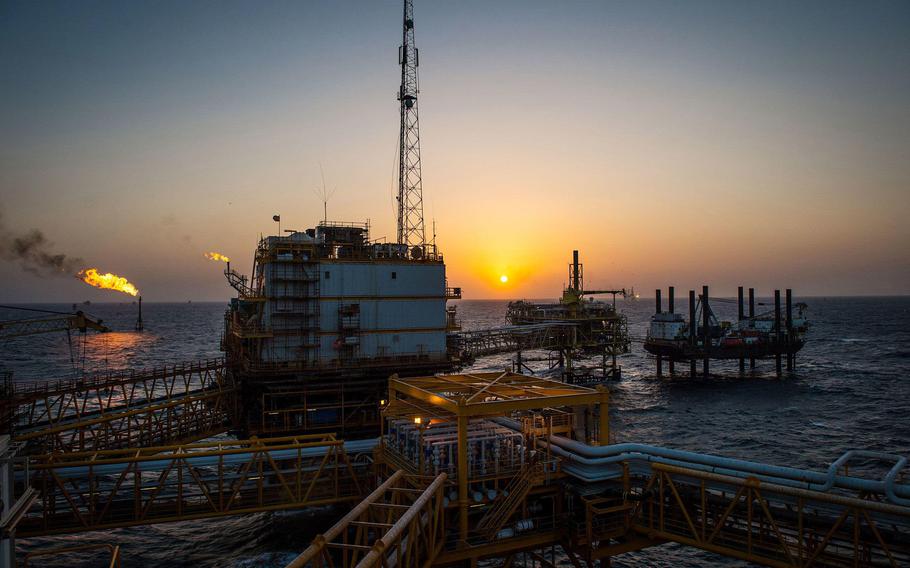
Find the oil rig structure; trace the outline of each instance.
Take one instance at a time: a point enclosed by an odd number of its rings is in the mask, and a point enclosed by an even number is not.
[[[660,288],[655,293],[655,313],[651,318],[649,330],[643,349],[655,356],[657,375],[662,377],[664,360],[668,360],[670,376],[676,375],[676,362],[688,362],[690,378],[697,376],[697,362],[702,361],[702,376],[708,377],[710,369],[710,360],[739,360],[739,373],[744,373],[747,359],[750,369],[755,369],[756,360],[774,358],[776,376],[782,376],[784,359],[787,372],[795,370],[797,353],[803,348],[809,323],[806,317],[807,305],[801,302],[794,304],[791,290],[786,288],[784,308],[782,312],[780,289],[774,291],[773,309],[757,314],[754,288],[748,289],[748,314],[745,310],[744,287],[738,287],[736,322],[720,321],[710,303],[730,301],[722,298],[709,300],[709,286],[704,286],[698,297],[693,289],[689,291],[689,321],[675,310],[675,287],[668,288],[668,310],[663,312]]]
[[[617,357],[630,351],[630,341],[626,316],[616,310],[616,295],[626,295],[625,289],[611,290],[586,290],[584,284],[584,266],[580,263],[578,250],[574,250],[572,262],[568,267],[568,282],[558,303],[538,303],[524,300],[509,302],[505,319],[514,326],[553,326],[560,331],[560,340],[549,346],[556,354],[554,364],[564,369],[562,374],[565,381],[571,383],[590,383],[621,376],[621,369],[617,362]],[[601,360],[599,373],[592,373],[592,369],[576,367],[574,362],[583,356],[599,356]],[[613,295],[611,304],[588,297],[594,295]],[[524,362],[518,350],[516,369],[521,369]]]
[[[353,434],[378,431],[380,402],[385,396],[387,377],[396,372],[406,376],[449,371],[454,367],[447,350],[447,300],[460,297],[460,289],[446,287],[445,263],[433,244],[373,243],[369,236],[369,224],[323,222],[311,230],[263,238],[257,247],[250,281],[227,266],[224,273],[238,293],[226,313],[223,346],[228,373],[241,390],[245,404],[237,410],[241,431],[253,435],[277,435],[299,431]]]
[[[402,71],[398,97],[400,116],[396,243],[381,243],[370,240],[369,223],[341,223],[324,221],[311,230],[263,238],[257,247],[250,281],[227,266],[225,276],[238,293],[226,314],[223,346],[228,372],[240,387],[245,404],[237,410],[242,432],[269,436],[299,431],[339,433],[343,435],[378,434],[380,402],[385,396],[388,376],[394,372],[404,376],[451,371],[455,365],[446,340],[455,313],[446,310],[446,300],[461,298],[461,289],[447,287],[444,260],[434,244],[427,243],[423,207],[418,111],[418,52],[415,41],[412,3],[405,2],[399,62]]]
[[[906,477],[907,457],[855,449],[834,460],[826,471],[803,470],[619,440],[610,427],[609,389],[515,372],[453,372],[459,363],[449,350],[450,313],[445,302],[461,293],[446,286],[443,256],[423,239],[416,115],[416,54],[412,0],[404,0],[401,91],[402,148],[398,243],[372,242],[367,224],[324,222],[310,230],[260,239],[249,279],[228,266],[224,274],[237,293],[225,315],[224,358],[50,381],[7,381],[0,408],[0,568],[52,558],[80,566],[88,554],[107,553],[110,567],[120,566],[122,552],[112,532],[108,543],[16,550],[16,538],[30,538],[333,505],[348,511],[301,550],[288,567],[411,567],[476,566],[483,560],[503,566],[549,567],[568,560],[575,566],[605,565],[615,556],[670,542],[772,567],[849,566],[905,566],[910,564],[910,483]],[[587,341],[602,354],[608,343],[619,351],[628,337],[616,309],[583,296],[621,291],[586,291],[576,253],[562,303],[551,305],[524,303],[513,307],[514,327],[546,337],[541,329],[570,328],[576,350]],[[49,322],[0,326],[5,338],[57,329],[101,329],[101,323],[75,315]],[[880,478],[856,474],[859,462],[886,466]]]
[[[330,433],[300,432],[287,436],[204,441],[231,424],[223,402],[238,398],[221,360],[141,372],[98,376],[60,383],[18,383],[4,406],[13,409],[17,427],[0,438],[0,493],[2,504],[2,566],[16,566],[15,539],[330,505],[346,507],[347,513],[317,536],[288,567],[472,566],[486,560],[505,565],[543,567],[567,560],[576,566],[601,566],[615,556],[671,542],[767,566],[903,566],[910,562],[910,485],[904,476],[906,457],[854,449],[834,460],[826,471],[797,469],[618,440],[609,423],[609,390],[505,371],[389,378],[380,437],[344,440]],[[110,553],[112,566],[119,566],[121,551],[114,539],[107,543],[25,551],[25,562],[48,556],[79,558],[100,548]],[[880,478],[857,475],[852,467],[873,462],[886,465]]]

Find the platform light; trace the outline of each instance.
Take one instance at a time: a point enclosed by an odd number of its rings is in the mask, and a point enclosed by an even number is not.
[[[414,419],[414,423],[417,425],[419,425],[423,422],[422,421],[421,417],[416,417]]]

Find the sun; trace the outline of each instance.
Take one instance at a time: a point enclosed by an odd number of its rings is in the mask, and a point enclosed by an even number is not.
[[[506,275],[501,275],[499,279],[501,283],[507,283],[508,281],[508,276]]]

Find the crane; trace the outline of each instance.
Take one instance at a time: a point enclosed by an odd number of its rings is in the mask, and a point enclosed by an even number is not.
[[[102,320],[89,317],[80,310],[73,313],[55,312],[48,312],[56,315],[45,317],[15,320],[0,321],[0,339],[6,339],[23,336],[60,331],[79,331],[85,334],[89,329],[100,332],[107,332],[111,330],[102,324]],[[23,309],[10,306],[0,306],[1,308]]]
[[[73,348],[71,332],[78,331],[84,334],[89,330],[100,332],[110,332],[109,328],[103,324],[101,319],[97,319],[87,316],[83,311],[77,311],[70,313],[15,306],[0,305],[1,309],[6,309],[44,313],[50,315],[34,318],[0,321],[0,341],[12,339],[18,337],[63,331],[67,333],[70,355],[70,359],[74,372],[79,372],[76,366],[76,353]],[[0,391],[6,399],[12,392],[12,372],[0,368]]]

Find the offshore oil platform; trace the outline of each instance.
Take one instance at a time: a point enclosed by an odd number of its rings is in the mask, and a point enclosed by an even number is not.
[[[112,566],[120,566],[121,551],[116,542],[16,551],[15,538],[66,534],[338,504],[347,511],[289,563],[288,567],[345,567],[475,566],[482,561],[502,566],[607,565],[614,556],[672,542],[771,567],[910,565],[910,492],[904,456],[856,450],[845,453],[823,473],[629,442],[619,443],[610,425],[608,388],[508,371],[452,373],[465,362],[452,349],[452,313],[445,304],[461,292],[447,287],[442,256],[424,240],[417,126],[417,63],[412,0],[403,1],[400,168],[397,243],[372,242],[368,225],[321,222],[314,229],[261,239],[249,279],[227,267],[225,274],[237,293],[224,317],[223,359],[168,365],[154,369],[79,376],[63,381],[4,382],[0,448],[0,566],[32,565],[52,556],[78,566],[86,553],[107,552]],[[573,349],[627,349],[628,335],[615,307],[583,296],[617,291],[585,291],[577,254],[560,304],[513,303],[510,329],[460,341],[478,353],[500,346],[554,345],[574,336]],[[54,320],[0,326],[7,337],[60,329],[88,332],[103,325],[81,317],[56,316]],[[859,461],[886,465],[880,479],[856,475]],[[709,356],[715,335],[709,315],[705,327]]]
[[[626,290],[586,290],[584,284],[584,267],[579,261],[579,253],[575,249],[568,273],[568,282],[558,303],[537,303],[524,300],[509,302],[505,319],[512,325],[527,326],[556,325],[565,337],[551,346],[556,355],[555,364],[564,369],[563,376],[568,383],[593,382],[607,378],[618,378],[622,370],[617,364],[617,356],[629,352],[630,344],[626,316],[616,310],[616,295],[626,295]],[[578,369],[573,366],[576,353],[582,355],[597,355],[601,357],[600,375],[592,374],[590,369]],[[596,300],[589,296],[612,294],[612,303]],[[518,351],[518,368],[522,366],[521,351]]]
[[[630,352],[630,344],[626,316],[616,310],[616,295],[627,293],[623,290],[585,290],[582,264],[576,250],[569,268],[569,278],[558,303],[541,303],[524,300],[509,302],[505,316],[506,326],[463,332],[457,324],[453,324],[455,306],[450,306],[449,349],[452,360],[462,367],[473,363],[477,357],[513,352],[512,371],[535,373],[528,363],[535,362],[547,362],[546,373],[551,375],[555,372],[566,382],[574,384],[595,384],[620,377],[621,369],[617,362],[617,356]],[[613,301],[609,303],[584,297],[612,293]],[[599,359],[599,365],[580,365],[584,360]]]
[[[711,307],[711,301],[723,302],[727,299],[709,300],[709,287],[704,285],[702,292],[697,298],[694,290],[689,291],[689,321],[675,311],[674,287],[668,288],[668,311],[662,311],[661,289],[655,291],[655,313],[651,318],[648,334],[644,342],[644,349],[655,356],[658,377],[662,375],[662,365],[664,358],[668,361],[671,376],[675,374],[675,362],[689,362],[691,377],[696,376],[696,362],[702,360],[702,376],[709,376],[710,360],[738,360],[740,373],[745,372],[745,361],[749,360],[750,369],[754,369],[757,359],[774,359],[777,377],[782,375],[782,358],[786,358],[786,371],[795,370],[796,354],[803,348],[809,325],[806,315],[807,307],[806,303],[793,303],[791,290],[787,288],[785,296],[785,309],[782,314],[780,290],[774,290],[774,308],[757,314],[754,289],[748,289],[748,315],[744,308],[744,288],[739,286],[737,299],[738,313],[736,322],[721,321]]]
[[[378,431],[380,402],[384,397],[389,374],[420,375],[453,370],[453,362],[447,350],[447,299],[460,298],[460,289],[446,287],[445,265],[435,246],[422,243],[420,231],[400,235],[403,240],[419,237],[416,243],[374,243],[369,238],[369,224],[322,222],[315,229],[262,239],[256,249],[251,280],[240,275],[227,264],[225,276],[238,293],[226,313],[223,346],[230,380],[239,386],[245,404],[238,408],[237,424],[245,434],[272,435],[301,431],[338,433],[348,436]]]

